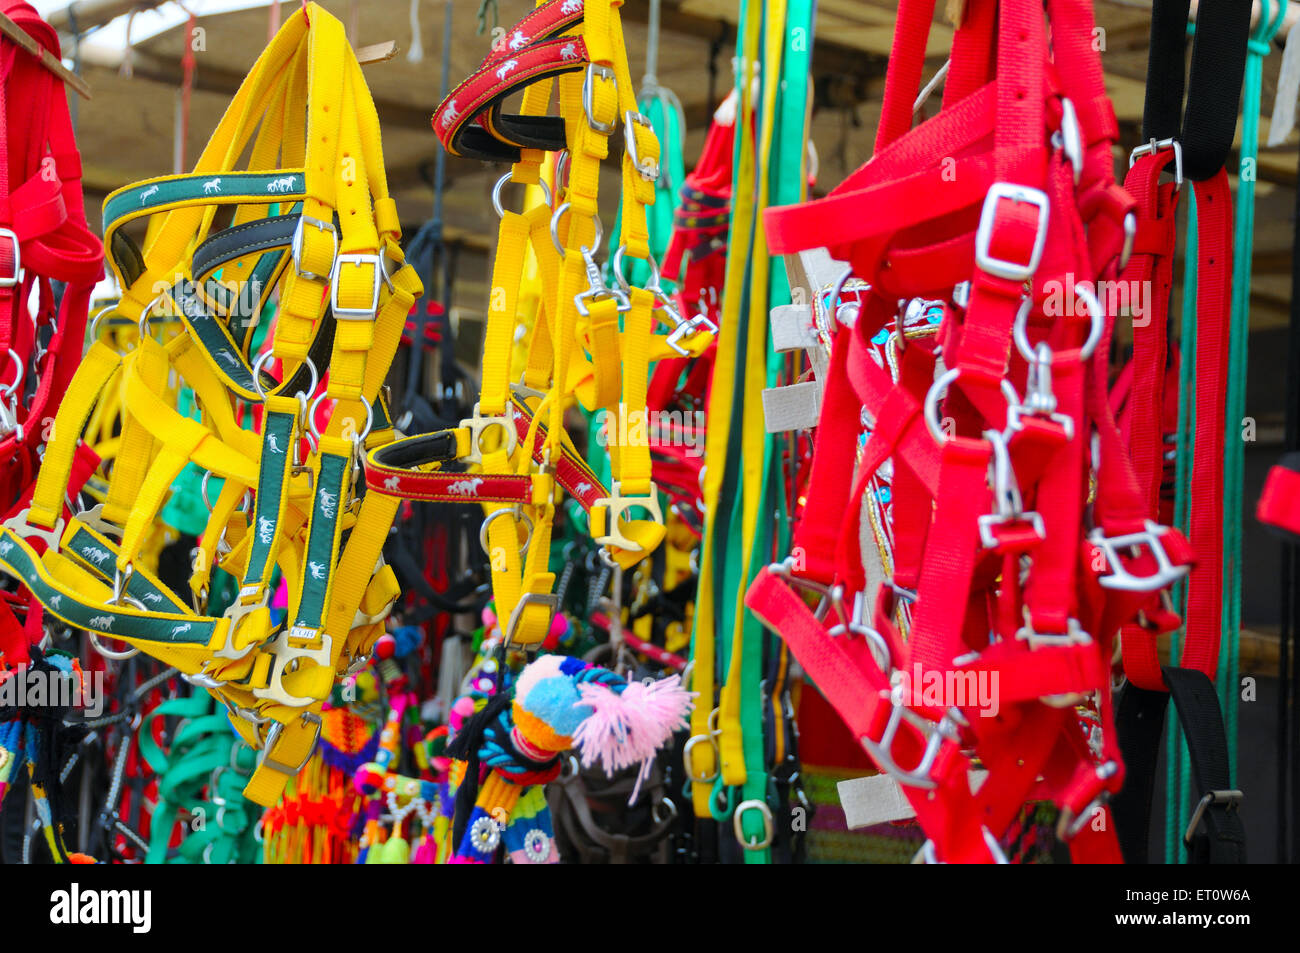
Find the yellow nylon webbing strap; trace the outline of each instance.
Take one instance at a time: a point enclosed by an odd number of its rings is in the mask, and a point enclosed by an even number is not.
[[[149,429],[150,421],[139,417],[132,409],[127,389],[135,387],[152,395],[161,405],[167,389],[169,366],[165,352],[150,338],[143,338],[134,350],[126,356],[119,381],[124,412],[121,418],[121,445],[113,468],[108,497],[104,507],[104,516],[108,521],[120,525],[126,522],[138,496],[155,450],[154,434]]]
[[[59,604],[77,604],[77,621],[137,647],[191,675],[227,706],[240,736],[265,750],[246,794],[258,803],[273,804],[288,777],[306,760],[319,732],[319,711],[339,669],[374,642],[397,595],[395,575],[382,563],[382,549],[399,501],[376,493],[357,504],[353,487],[360,453],[394,439],[390,423],[367,433],[357,423],[376,402],[421,282],[401,256],[399,218],[388,189],[374,104],[340,22],[314,3],[285,22],[241,86],[191,173],[154,179],[116,191],[105,203],[106,248],[112,253],[118,230],[147,218],[141,276],[127,288],[117,309],[127,319],[153,318],[153,329],[179,329],[166,345],[127,326],[111,334],[132,349],[121,359],[104,343],[93,344],[59,411],[34,505],[39,528],[54,529],[63,513],[63,494],[82,429],[93,431],[115,453],[103,517],[123,526],[120,546],[74,518],[65,533],[92,533],[93,557],[50,550],[40,559],[17,535],[0,538],[3,567],[25,579],[56,618]],[[336,401],[328,424],[301,461],[304,395],[265,395],[258,430],[243,429],[249,394],[233,392],[188,324],[166,320],[170,292],[191,279],[192,256],[226,207],[237,225],[288,212],[299,202],[305,217],[289,256],[277,252],[274,287],[259,290],[259,302],[279,297],[274,352],[286,390],[311,347],[328,303],[336,316],[330,364],[312,369]],[[155,544],[157,519],[179,474],[189,462],[225,480],[203,534],[189,583],[195,606],[204,606],[214,564],[258,590],[219,620],[190,612],[181,604],[160,612],[115,602],[113,585],[153,580],[142,562]],[[517,592],[549,591],[544,551],[549,548],[549,525],[537,535],[542,555],[514,556]],[[264,600],[273,565],[289,580],[291,626],[273,627]],[[237,284],[195,304],[222,320]],[[177,410],[179,381],[193,389],[199,421]],[[259,259],[226,259],[221,281],[237,276]],[[223,329],[246,354],[250,329]],[[261,508],[239,507],[250,489]],[[526,611],[523,628],[535,628],[535,612]],[[247,171],[235,171],[247,152]],[[510,467],[500,450],[500,472]]]
[[[725,474],[731,421],[734,413],[734,385],[738,368],[741,289],[749,262],[739,255],[728,256],[719,333],[709,400],[703,488],[706,530],[701,549],[693,648],[692,690],[698,692],[700,701],[691,714],[692,743],[687,771],[692,778],[692,801],[696,817],[709,818],[712,785],[700,782],[720,770],[721,743],[714,739],[710,721],[716,686],[715,667],[717,663],[714,587],[716,541],[708,530],[718,514],[720,492]],[[754,160],[752,140],[741,132],[747,130],[752,107],[748,96],[741,96],[742,112],[736,127],[741,137],[739,161],[735,178],[738,182],[752,181]],[[733,229],[739,231],[743,222],[752,221],[754,196],[742,188],[733,198]],[[728,740],[733,778],[736,764],[743,765],[739,743],[734,734]],[[740,89],[749,89],[753,83],[748,73],[742,78]]]
[[[763,461],[766,430],[762,408],[762,392],[766,385],[766,338],[768,323],[765,293],[751,293],[744,366],[736,371],[743,374],[745,399],[740,409],[742,432],[742,460]],[[728,674],[720,696],[718,724],[722,779],[726,785],[744,785],[746,778],[741,720],[741,675],[744,652],[744,599],[736,598]],[[750,258],[750,286],[755,289],[766,289],[769,280],[770,258],[767,254],[764,229],[751,227],[766,204],[770,182],[764,174],[758,182],[757,201],[737,201],[734,212],[736,227],[753,233],[753,252]],[[742,539],[754,540],[756,533],[763,476],[761,465],[743,467]],[[742,136],[738,182],[751,182],[758,164],[751,137]],[[767,34],[767,63],[779,63],[784,40],[782,32],[774,29]],[[779,83],[764,82],[764,116],[774,116]],[[737,129],[748,130],[752,123],[753,105],[751,96],[742,96]],[[762,122],[762,141],[758,147],[764,156],[770,152],[775,122]],[[747,24],[748,38],[746,49],[756,50],[760,31],[759,18],[753,16]],[[744,546],[741,580],[748,579],[754,547]],[[753,80],[747,75],[743,89],[750,89]],[[738,287],[731,297],[740,299]]]
[[[53,529],[63,510],[79,437],[85,428],[96,404],[121,365],[121,356],[99,340],[91,345],[73,377],[56,413],[53,429],[38,473],[28,517],[28,522],[47,530]]]
[[[487,321],[481,362],[482,372],[479,405],[479,413],[484,416],[502,416],[509,404],[510,362],[513,345],[514,325],[525,255],[530,233],[539,218],[549,222],[549,210],[542,206],[521,214],[506,209],[499,223],[496,259],[494,263]]]

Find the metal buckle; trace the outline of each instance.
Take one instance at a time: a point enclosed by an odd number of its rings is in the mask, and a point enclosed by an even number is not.
[[[1135,148],[1130,154],[1129,167],[1133,167],[1139,157],[1146,155],[1153,155],[1165,149],[1173,149],[1175,164],[1175,183],[1177,188],[1181,188],[1184,180],[1181,143],[1175,138],[1171,137],[1164,139],[1151,139],[1146,143]]]
[[[1211,805],[1226,804],[1229,810],[1238,808],[1244,797],[1242,790],[1214,790],[1202,797],[1195,807],[1183,836],[1184,844],[1189,846],[1207,808]]]
[[[683,356],[689,356],[690,351],[679,343],[682,339],[691,337],[700,332],[716,334],[719,328],[708,316],[707,311],[703,310],[688,319],[681,318],[674,309],[664,307],[670,316],[678,320],[676,327],[667,337],[666,342],[674,351]]]
[[[8,288],[16,286],[21,280],[22,275],[21,260],[21,250],[18,237],[13,230],[6,228],[0,228],[0,239],[8,242],[12,247],[13,264],[12,273],[0,275],[0,288]]]
[[[860,740],[880,769],[902,784],[927,790],[937,789],[938,785],[930,776],[945,741],[958,742],[957,726],[959,722],[950,711],[938,722],[931,722],[894,699],[894,692],[882,690],[879,695],[892,706],[889,718],[878,742],[866,736]],[[897,764],[891,748],[905,719],[927,739],[920,761],[913,768],[903,768]]]
[[[774,822],[771,810],[764,800],[750,799],[741,802],[735,809],[733,816],[733,830],[738,842],[746,850],[763,850],[771,845],[774,835]],[[764,834],[762,840],[757,842],[748,842],[744,839],[742,819],[743,814],[748,811],[757,811],[762,815],[764,827]]]
[[[628,110],[624,115],[624,127],[625,149],[636,171],[647,181],[655,181],[659,178],[660,167],[657,161],[648,157],[642,160],[637,151],[634,126],[639,125],[653,133],[653,127],[649,119],[639,112]]]
[[[1035,650],[1042,647],[1057,648],[1091,644],[1093,640],[1090,634],[1083,630],[1078,620],[1072,617],[1067,619],[1066,633],[1038,633],[1029,621],[1016,632],[1016,639],[1028,642],[1030,649]]]
[[[73,518],[86,527],[94,530],[105,536],[112,536],[121,539],[124,533],[124,529],[107,521],[103,516],[105,504],[98,503],[88,509],[75,513]]]
[[[270,753],[277,743],[285,725],[280,722],[274,722],[268,731],[262,755],[259,759],[258,766],[265,767],[290,776],[295,776],[305,767],[314,752],[321,731],[322,723],[320,716],[312,712],[302,712],[300,716],[301,720],[314,726],[314,738],[301,762],[296,766],[290,766],[273,758]]]
[[[979,532],[982,545],[987,549],[995,549],[1000,544],[992,531],[994,526],[1012,522],[1028,522],[1040,540],[1045,539],[1045,526],[1041,515],[1035,511],[1024,511],[1022,499],[1004,436],[996,431],[986,431],[984,435],[993,448],[990,471],[995,510],[990,514],[981,515],[978,519]]]
[[[330,306],[334,317],[350,320],[365,319],[373,319],[379,307],[381,285],[386,279],[382,255],[370,253],[336,255],[330,278]],[[358,266],[369,265],[374,269],[371,301],[368,307],[360,308],[343,308],[338,303],[340,271],[344,262]]]
[[[28,521],[30,507],[23,509],[12,517],[0,524],[0,529],[8,529],[25,541],[33,537],[43,540],[50,552],[58,552],[60,541],[64,531],[65,523],[62,517],[57,518],[54,528],[48,530],[31,526]]]
[[[689,780],[693,783],[710,783],[718,777],[720,769],[720,754],[717,743],[712,735],[708,734],[690,736],[685,743],[683,750],[683,764]],[[691,752],[695,745],[707,742],[714,749],[714,761],[712,773],[705,775],[696,775],[693,771],[693,761],[691,757]]]
[[[295,648],[288,645],[289,638],[302,639],[307,637],[298,625],[284,629],[263,648],[272,656],[267,688],[253,688],[252,692],[255,697],[291,707],[306,707],[318,700],[305,696],[294,696],[289,694],[283,684],[283,677],[286,671],[296,670],[298,662],[302,657],[326,667],[330,666],[332,641],[330,634],[314,630],[321,640],[318,648]]]
[[[506,454],[511,454],[515,450],[518,440],[518,435],[511,417],[507,415],[485,417],[480,414],[480,404],[476,402],[473,408],[473,416],[459,421],[459,427],[469,427],[471,433],[470,437],[471,447],[470,452],[460,459],[466,463],[481,463],[483,458],[480,443],[483,432],[493,426],[501,426],[506,432]]]
[[[301,266],[304,230],[305,226],[310,225],[323,232],[328,232],[331,236],[333,244],[333,250],[331,254],[331,262],[337,257],[339,244],[338,232],[332,222],[328,222],[306,215],[301,215],[296,225],[291,244],[291,255],[295,271],[298,276],[312,280],[325,281],[329,279],[330,275],[320,275],[304,270]]]
[[[1049,199],[1041,190],[1008,182],[995,182],[990,188],[985,200],[976,234],[975,262],[977,267],[990,274],[1012,281],[1022,282],[1030,280],[1038,267],[1046,240],[1049,209]],[[1028,203],[1037,207],[1039,211],[1036,235],[1029,261],[1024,264],[994,257],[990,251],[998,204],[1001,199],[1008,199],[1018,203]]]
[[[514,641],[514,633],[522,617],[523,609],[530,604],[539,604],[548,607],[552,621],[560,606],[560,600],[558,595],[554,593],[524,593],[510,614],[503,632],[503,647],[508,649]],[[527,651],[536,652],[542,643],[521,645]]]
[[[1102,587],[1121,591],[1150,592],[1162,589],[1183,577],[1190,571],[1188,566],[1174,566],[1159,538],[1166,532],[1167,528],[1146,519],[1144,531],[1107,538],[1099,527],[1089,534],[1089,541],[1102,550],[1111,569],[1111,574],[1099,577],[1098,582]],[[1157,571],[1149,576],[1139,576],[1129,571],[1120,560],[1119,550],[1123,548],[1134,550],[1147,547],[1157,561]]]
[[[647,510],[656,524],[663,525],[664,520],[662,510],[655,486],[652,482],[650,493],[645,496],[627,497],[621,495],[621,481],[612,482],[611,496],[598,498],[593,504],[592,509],[601,508],[608,510],[605,534],[594,539],[597,544],[602,546],[609,545],[631,552],[641,552],[643,547],[626,536],[619,527],[619,520],[625,511],[633,507],[641,507]]]
[[[590,63],[585,74],[582,91],[582,99],[584,111],[589,125],[591,129],[603,135],[611,135],[615,130],[615,122],[605,123],[595,119],[592,112],[594,99],[593,77],[613,82],[617,85],[617,80],[613,69],[597,63]]]

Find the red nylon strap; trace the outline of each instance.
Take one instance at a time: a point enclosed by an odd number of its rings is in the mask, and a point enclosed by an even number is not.
[[[1156,628],[1172,623],[1159,609],[1159,591],[1192,556],[1191,545],[1176,532],[1149,526],[1148,465],[1137,476],[1106,396],[1112,317],[1095,308],[1048,311],[1049,296],[1091,287],[1118,255],[1133,200],[1114,184],[1109,150],[1117,132],[1092,43],[1092,16],[1085,0],[1049,0],[1050,50],[1040,2],[969,0],[956,37],[943,110],[913,130],[910,125],[935,4],[926,0],[901,0],[875,156],[821,201],[766,212],[770,249],[781,254],[824,245],[870,285],[853,328],[835,330],[804,510],[795,534],[806,571],[764,571],[750,590],[746,603],[783,638],[878,764],[901,783],[941,861],[986,860],[1027,799],[1048,797],[1073,815],[1063,832],[1077,858],[1111,862],[1119,857],[1113,834],[1086,826],[1122,781],[1110,693],[1112,633],[1143,615]],[[886,518],[895,583],[917,593],[878,587],[871,629],[842,608],[870,595],[859,547],[863,496],[888,477],[892,494]],[[951,700],[883,698],[883,682],[913,667],[922,674],[999,676],[1002,712],[990,717]],[[883,330],[901,333],[899,298],[940,299],[945,312],[935,341],[906,344],[895,381],[874,338]],[[815,588],[834,609],[839,626],[817,617],[787,584]],[[948,372],[941,438],[934,437],[936,349]],[[973,749],[990,775],[972,796],[961,749]],[[1162,406],[1164,394],[1150,396],[1151,378],[1144,365],[1132,376],[1133,400]],[[1104,738],[1099,757],[1084,739],[1099,718]],[[1086,722],[1073,705],[1095,693],[1097,711]],[[1151,255],[1149,228],[1138,236],[1138,251]],[[873,647],[891,656],[883,672],[870,652]],[[871,435],[860,455],[856,447],[864,425]],[[1097,468],[1096,500],[1086,479]],[[1090,536],[1089,501],[1099,535]],[[952,286],[970,280],[964,297]],[[1138,543],[1113,540],[1136,532]]]
[[[1172,288],[1178,190],[1172,182],[1160,186],[1159,178],[1174,156],[1170,150],[1140,158],[1132,168],[1124,185],[1138,201],[1138,226],[1134,250],[1128,266],[1120,276],[1121,288],[1150,288],[1149,309],[1144,313],[1133,312],[1133,367],[1127,402],[1139,411],[1128,416],[1128,440],[1136,477],[1149,514],[1157,516],[1160,483],[1164,467],[1163,412],[1167,350],[1167,322],[1169,295]]]
[[[1276,465],[1270,469],[1257,505],[1256,516],[1263,523],[1300,536],[1300,473],[1283,465]]]
[[[523,504],[533,502],[533,476],[526,474],[500,474],[448,473],[418,468],[434,461],[419,460],[400,466],[367,457],[365,468],[367,488],[380,494],[415,500],[438,502]],[[555,480],[588,511],[601,499],[608,496],[608,491],[583,460],[567,450],[555,464]],[[524,403],[516,399],[512,401],[512,417],[519,441],[526,440],[533,419]],[[547,435],[545,427],[539,424],[534,436],[533,457],[538,463],[543,462]],[[429,441],[437,435],[424,435],[420,440]]]
[[[494,46],[484,63],[494,63],[508,58],[536,42],[553,38],[583,22],[585,9],[584,0],[551,0],[541,6],[534,9],[519,20],[511,30],[507,32],[499,44]]]
[[[1202,671],[1213,680],[1217,669],[1221,631],[1223,527],[1223,451],[1225,436],[1225,399],[1228,373],[1233,239],[1231,196],[1226,169],[1212,178],[1195,184],[1198,226],[1196,427],[1190,490],[1190,540],[1196,560],[1188,584],[1187,627],[1180,667]]]
[[[490,58],[474,73],[453,89],[434,112],[432,122],[433,130],[448,153],[459,156],[465,154],[464,135],[467,128],[508,95],[540,80],[583,69],[589,62],[589,55],[582,37],[561,37],[536,43],[503,60]]]
[[[953,436],[942,447],[942,464],[934,521],[940,532],[931,532],[921,568],[908,661],[921,664],[925,669],[942,672],[954,668],[954,659],[983,644],[967,647],[962,640],[964,611],[970,594],[976,554],[979,549],[977,520],[992,509],[987,481],[992,449],[987,441]]]
[[[81,182],[81,165],[72,130],[64,86],[39,60],[6,39],[0,39],[0,225],[12,234],[0,234],[0,346],[0,382],[13,383],[15,359],[21,366],[24,384],[13,396],[13,412],[18,427],[0,435],[0,507],[24,496],[38,464],[37,450],[48,436],[48,423],[81,358],[89,297],[94,284],[103,276],[101,243],[86,227]],[[57,58],[61,55],[57,33],[25,2],[1,0],[0,9]],[[66,284],[56,315],[51,280]]]

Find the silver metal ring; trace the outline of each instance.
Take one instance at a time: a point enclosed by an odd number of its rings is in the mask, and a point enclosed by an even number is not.
[[[938,402],[951,384],[960,376],[961,367],[948,370],[935,381],[926,394],[923,407],[926,425],[936,442],[941,446],[950,439],[943,431],[938,414]],[[1004,378],[998,383],[1009,408],[1020,405],[1020,399],[1013,386]]]
[[[205,469],[200,485],[201,493],[201,497],[210,515],[214,510],[214,505],[209,501],[208,490],[208,483],[213,475],[212,471]],[[251,491],[246,488],[241,499],[238,512],[248,512],[251,502]]]
[[[620,243],[614,253],[611,263],[612,270],[618,287],[625,293],[631,290],[631,286],[623,274],[622,267],[623,259],[626,249],[626,244]],[[660,280],[661,274],[659,265],[651,253],[646,258],[651,274],[650,281],[644,286],[646,290],[657,292],[657,297],[662,298],[662,289]]]
[[[1028,339],[1027,332],[1027,321],[1033,305],[1032,298],[1026,296],[1022,302],[1013,323],[1013,340],[1017,349],[1023,358],[1031,364],[1035,362],[1037,358],[1036,354]]]
[[[255,360],[252,366],[252,374],[255,390],[264,401],[268,395],[262,385],[261,380],[261,370],[265,362],[271,359],[274,355],[273,351],[266,351]],[[310,372],[310,387],[305,391],[298,391],[307,396],[314,394],[319,385],[319,372],[310,357],[305,357],[302,363],[306,364]]]
[[[91,320],[89,328],[89,341],[99,340],[99,327],[102,320],[107,316],[117,311],[117,304],[107,306],[98,311]]]
[[[93,649],[107,659],[120,661],[129,659],[139,654],[141,650],[134,647],[124,652],[108,649],[99,641],[97,633],[91,630],[87,630],[88,639]],[[141,610],[145,608],[140,606]]]
[[[550,232],[553,244],[562,259],[567,251],[559,239],[559,222],[565,212],[569,211],[570,203],[566,201],[557,206],[551,218],[550,227]],[[603,226],[598,215],[594,215],[593,220],[595,228],[595,236],[592,245],[592,250],[598,249],[603,239]]]
[[[323,400],[328,396],[328,392],[321,392],[310,404],[307,410],[307,422],[309,439],[313,440],[314,446],[318,446],[319,439],[322,435],[316,424],[316,411]],[[356,435],[356,439],[363,441],[368,437],[372,430],[374,419],[373,407],[369,400],[363,395],[358,395],[366,410],[366,421],[364,430]]]
[[[501,189],[513,180],[513,172],[506,174],[499,179],[494,186],[492,196],[492,204],[499,218],[504,217],[504,211],[501,199]],[[546,206],[551,206],[553,201],[551,190],[544,180],[539,179],[538,185],[542,188]]]
[[[160,294],[143,309],[137,325],[139,333],[141,339],[152,335],[149,319],[153,311],[166,296],[165,294]]]
[[[533,522],[520,506],[502,508],[489,513],[482,522],[479,533],[480,543],[485,554],[491,558],[491,548],[489,543],[488,532],[490,526],[493,521],[503,515],[512,515],[517,522],[521,519],[527,526],[527,537],[521,547],[520,554],[521,560],[526,556],[533,532]]]
[[[1085,361],[1091,358],[1096,349],[1104,331],[1104,314],[1099,301],[1090,289],[1081,283],[1075,285],[1075,295],[1082,299],[1088,308],[1091,325],[1089,335],[1085,342],[1081,351],[1081,359]]]

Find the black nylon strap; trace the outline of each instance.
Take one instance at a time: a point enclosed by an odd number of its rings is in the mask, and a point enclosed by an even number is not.
[[[1157,761],[1164,730],[1166,704],[1172,696],[1186,740],[1192,768],[1193,797],[1199,802],[1205,795],[1230,788],[1228,752],[1221,708],[1213,681],[1199,671],[1166,666],[1161,669],[1171,693],[1143,690],[1131,684],[1125,687],[1117,706],[1116,723],[1126,771],[1124,787],[1110,802],[1123,857],[1127,864],[1149,863],[1148,847]],[[1222,864],[1246,862],[1244,829],[1235,803],[1209,803],[1188,847],[1190,863]]]
[[[1116,709],[1116,724],[1125,770],[1124,786],[1110,803],[1122,854],[1126,864],[1149,864],[1148,846],[1158,754],[1161,744],[1169,695],[1164,692],[1145,690],[1130,683],[1124,687]]]
[[[1214,792],[1226,791],[1231,787],[1227,739],[1215,684],[1203,672],[1164,666],[1163,673],[1176,707],[1187,743],[1192,768],[1193,796],[1199,800]],[[1245,834],[1236,802],[1228,803],[1211,803],[1203,810],[1203,828],[1196,830],[1188,847],[1191,863],[1246,863]]]
[[[1176,138],[1181,144],[1185,177],[1200,182],[1213,177],[1225,164],[1234,139],[1250,29],[1251,0],[1215,0],[1198,4],[1197,22],[1187,86],[1187,105],[1183,107],[1186,33],[1191,0],[1154,0],[1142,135],[1145,141]]]
[[[270,217],[227,228],[203,242],[194,253],[191,273],[197,278],[207,275],[230,262],[252,254],[287,248],[291,245],[301,215],[292,214]]]

